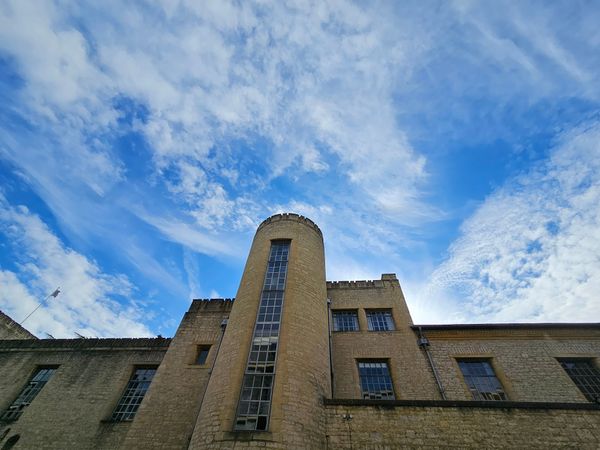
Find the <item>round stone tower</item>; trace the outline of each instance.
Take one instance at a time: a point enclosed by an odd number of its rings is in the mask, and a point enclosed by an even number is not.
[[[324,253],[322,233],[314,222],[296,214],[279,214],[266,219],[257,229],[234,303],[190,443],[190,449],[246,447],[255,446],[257,441],[270,442],[270,448],[322,448],[326,446],[322,398],[331,394],[328,346],[328,319]]]

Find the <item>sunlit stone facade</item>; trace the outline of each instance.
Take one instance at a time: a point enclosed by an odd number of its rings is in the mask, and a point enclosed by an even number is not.
[[[235,449],[248,448],[313,449],[470,448],[600,448],[600,381],[600,324],[413,325],[397,276],[388,273],[373,281],[326,281],[323,236],[316,223],[292,213],[270,217],[258,227],[235,299],[194,300],[172,339],[34,339],[5,316],[1,316],[0,363],[0,449]]]

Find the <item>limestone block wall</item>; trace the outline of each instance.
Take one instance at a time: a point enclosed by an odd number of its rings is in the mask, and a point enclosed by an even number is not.
[[[600,408],[589,410],[497,408],[433,407],[411,406],[386,407],[378,406],[343,406],[327,406],[327,449],[376,449],[380,450],[420,448],[437,449],[457,448],[482,449],[498,448],[531,449],[566,448],[577,449],[596,449],[600,447]]]
[[[572,324],[562,327],[558,325],[544,327],[539,325],[529,326],[510,325],[502,327],[485,326],[480,329],[453,327],[424,327],[423,332],[430,340],[430,349],[448,398],[452,400],[468,400],[472,399],[457,363],[457,358],[484,358],[490,360],[498,378],[502,383],[508,395],[509,400],[516,401],[560,402],[588,402],[560,365],[556,358],[575,357],[591,358],[597,362],[600,357],[600,325],[582,325]]]
[[[36,339],[38,338],[24,328],[15,321],[1,311],[0,312],[0,340],[5,339]]]
[[[40,340],[0,340],[0,411],[6,411],[39,366],[59,366],[56,372],[16,422],[0,423],[0,437],[9,429],[1,444],[18,433],[21,437],[13,449],[50,449],[57,450],[114,449],[119,447],[130,427],[130,422],[112,423],[108,421],[132,373],[134,367],[138,365],[159,365],[170,343],[169,339],[44,339]]]
[[[229,299],[194,300],[184,317],[155,376],[124,441],[123,448],[130,449],[187,449],[202,401],[203,395],[211,373],[212,364],[217,354],[222,332],[221,324],[229,315],[234,301]],[[201,365],[196,363],[199,345],[211,347],[205,364]]]
[[[330,393],[328,342],[327,301],[322,233],[312,221],[296,214],[280,214],[267,219],[258,228],[246,264],[213,375],[210,380],[191,443],[190,448],[245,448],[260,445],[275,448],[322,448],[325,444],[325,423],[321,399]],[[291,239],[286,286],[285,290],[270,419],[268,431],[253,432],[245,431],[234,431],[235,416],[267,265],[271,240]]]
[[[439,395],[434,379],[423,353],[419,349],[414,332],[411,328],[412,322],[399,282],[393,274],[383,274],[381,280],[348,282],[344,281],[327,283],[328,291],[332,310],[358,310],[360,331],[332,332],[332,346],[334,381],[334,398],[343,398],[360,399],[361,395],[357,362],[361,359],[382,359],[388,361],[396,398],[401,399],[438,399]],[[366,313],[366,309],[391,309],[395,325],[395,331],[368,331]]]

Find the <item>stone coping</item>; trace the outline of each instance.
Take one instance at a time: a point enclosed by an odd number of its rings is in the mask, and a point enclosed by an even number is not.
[[[277,222],[286,220],[291,221],[295,221],[299,223],[303,223],[313,229],[322,239],[322,232],[315,222],[308,218],[304,216],[294,213],[282,213],[273,215],[263,221],[257,228],[257,232],[269,224]]]
[[[578,402],[534,402],[512,401],[474,401],[452,400],[376,400],[354,399],[335,399],[323,398],[324,405],[329,406],[372,406],[393,408],[400,407],[435,407],[458,408],[510,409],[526,409],[545,410],[549,409],[568,410],[596,410],[600,411],[600,404],[596,403]]]
[[[428,325],[421,325],[417,324],[410,327],[414,330],[433,331],[466,330],[501,330],[508,329],[512,330],[543,329],[593,329],[600,330],[600,323],[491,323],[487,324],[450,324]]]
[[[78,350],[102,350],[125,349],[157,349],[167,348],[171,342],[170,338],[156,337],[158,338],[91,338],[69,339],[50,339],[0,340],[0,351],[5,350],[39,350],[43,349]]]

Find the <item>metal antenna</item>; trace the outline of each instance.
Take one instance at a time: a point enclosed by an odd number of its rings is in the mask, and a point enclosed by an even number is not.
[[[21,325],[34,313],[43,305],[45,304],[47,300],[51,297],[55,298],[59,295],[60,291],[60,287],[57,287],[54,292],[53,292],[44,298],[42,302],[28,315],[18,324]]]

